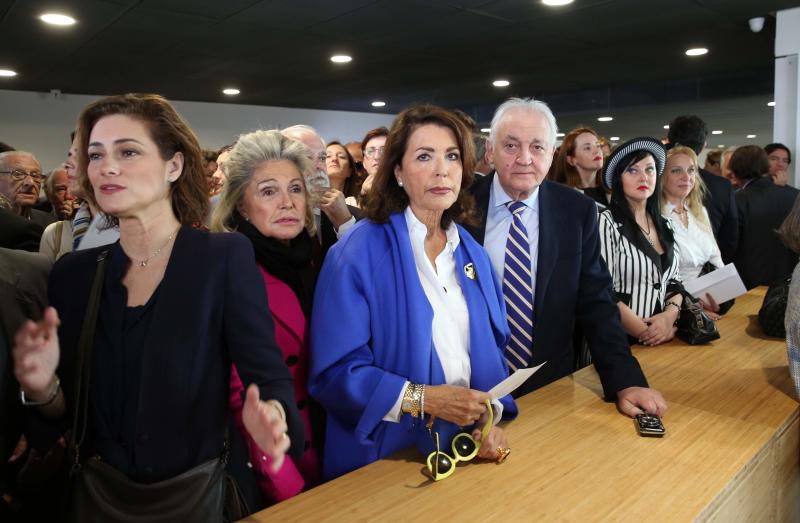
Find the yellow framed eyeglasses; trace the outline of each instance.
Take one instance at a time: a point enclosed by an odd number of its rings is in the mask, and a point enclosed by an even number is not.
[[[448,477],[453,474],[456,468],[456,463],[470,461],[477,455],[482,441],[485,441],[493,425],[493,412],[490,400],[485,400],[489,415],[488,419],[482,430],[481,442],[475,440],[469,433],[463,432],[456,435],[453,439],[451,444],[452,456],[440,451],[440,441],[438,431],[434,433],[436,448],[427,458],[427,469],[433,481],[439,481]],[[429,432],[436,417],[432,416],[427,425]]]

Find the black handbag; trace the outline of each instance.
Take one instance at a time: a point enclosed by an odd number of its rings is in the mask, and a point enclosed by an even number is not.
[[[785,321],[786,310],[788,301],[789,289],[791,282],[791,277],[777,284],[770,285],[767,291],[763,302],[758,314],[758,320],[762,330],[766,335],[779,338],[786,338]]]
[[[146,523],[184,521],[232,521],[246,517],[249,513],[233,479],[225,471],[228,455],[228,434],[226,429],[224,451],[221,457],[203,463],[175,477],[158,482],[146,484],[133,481],[97,456],[92,456],[81,463],[79,449],[85,437],[88,418],[88,398],[91,364],[91,355],[99,305],[109,251],[105,250],[98,255],[98,263],[80,336],[75,386],[75,412],[67,449],[71,458],[69,501],[72,522],[139,522]]]
[[[703,344],[719,339],[720,335],[714,323],[705,313],[699,301],[686,292],[682,292],[683,298],[683,302],[677,322],[677,336],[682,340],[692,345]]]

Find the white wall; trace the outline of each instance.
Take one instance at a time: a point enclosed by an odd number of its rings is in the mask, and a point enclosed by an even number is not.
[[[174,101],[176,108],[194,129],[203,148],[215,149],[232,142],[240,134],[258,129],[281,128],[300,123],[315,127],[327,141],[337,139],[344,142],[360,140],[367,131],[380,126],[390,126],[395,115],[275,107],[179,101]],[[79,94],[61,94],[56,97],[48,93],[21,91],[0,90],[0,141],[8,143],[17,149],[31,152],[38,158],[44,171],[57,167],[63,160],[69,145],[69,134],[74,128],[77,117],[83,107],[99,97]]]

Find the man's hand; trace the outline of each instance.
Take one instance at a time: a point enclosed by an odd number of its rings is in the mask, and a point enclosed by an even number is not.
[[[644,413],[658,415],[659,417],[663,416],[667,409],[667,404],[660,392],[654,389],[639,387],[628,387],[617,392],[617,407],[620,412],[631,417]]]
[[[331,188],[325,191],[319,198],[318,206],[328,217],[336,229],[349,220],[352,216],[345,202],[344,194],[339,190]]]

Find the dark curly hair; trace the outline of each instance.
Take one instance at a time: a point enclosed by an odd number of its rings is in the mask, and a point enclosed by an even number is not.
[[[394,172],[395,168],[401,164],[410,136],[418,127],[431,124],[450,129],[454,134],[461,156],[462,176],[459,194],[453,205],[443,213],[440,224],[443,229],[448,227],[454,221],[461,223],[473,223],[475,218],[474,200],[467,190],[473,182],[475,162],[475,151],[471,133],[461,118],[453,112],[434,105],[423,104],[410,107],[399,114],[394,121],[388,135],[383,156],[364,209],[366,217],[375,223],[387,223],[391,214],[403,211],[410,203],[407,193],[398,185]]]

